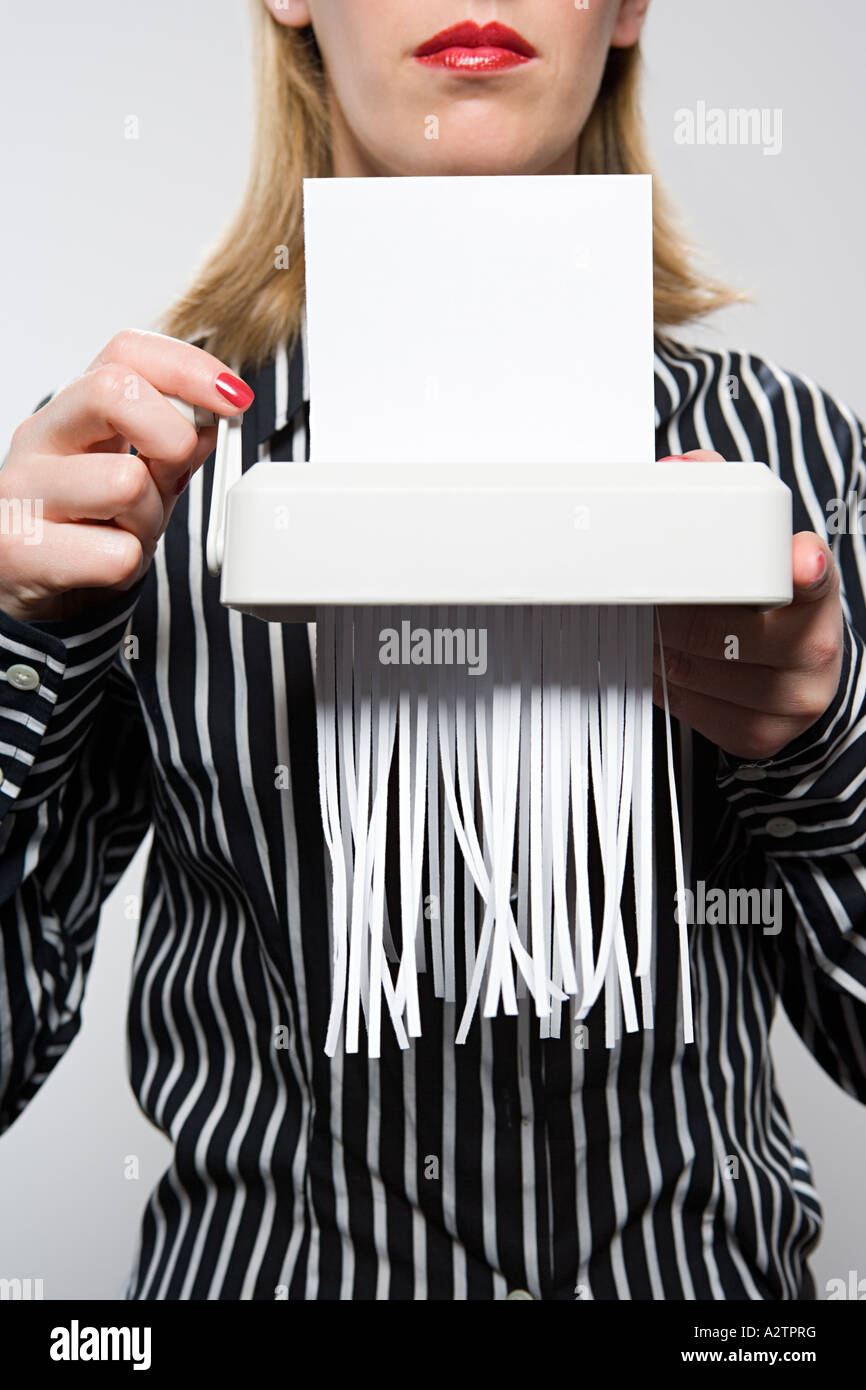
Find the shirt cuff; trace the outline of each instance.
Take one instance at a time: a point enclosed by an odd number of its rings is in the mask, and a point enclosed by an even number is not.
[[[43,772],[51,783],[80,747],[89,710],[97,707],[101,685],[112,664],[147,577],[146,573],[130,588],[106,604],[74,618],[28,622],[13,617],[0,608],[0,818],[18,798],[27,779],[28,801],[50,790],[36,772]],[[45,738],[50,723],[53,731]]]
[[[852,778],[852,762],[863,756],[853,749],[857,739],[866,735],[866,691],[863,678],[866,671],[866,646],[862,637],[844,620],[842,665],[837,689],[827,709],[811,726],[771,757],[763,760],[749,760],[718,750],[717,784],[746,823],[751,836],[769,851],[801,854],[804,849],[832,848],[818,831],[826,825],[828,804],[842,797]],[[837,804],[836,824],[843,816]],[[849,840],[853,829],[848,825],[845,839]]]

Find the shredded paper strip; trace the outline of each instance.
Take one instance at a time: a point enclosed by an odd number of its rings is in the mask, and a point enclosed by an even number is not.
[[[422,1031],[418,973],[432,972],[434,995],[459,1006],[458,1045],[466,1040],[476,1012],[515,1014],[529,995],[543,1036],[559,1036],[563,1004],[573,998],[574,1019],[582,1020],[603,993],[606,1044],[613,1047],[622,1032],[652,1026],[653,889],[652,694],[654,608],[614,604],[601,607],[324,608],[317,612],[316,671],[320,800],[332,876],[333,993],[325,1053],[359,1051],[363,1015],[369,1057],[380,1057],[383,1013],[403,1049]],[[686,899],[666,683],[664,713],[678,902]],[[694,1039],[687,934],[679,924],[680,986],[685,1042]],[[383,633],[427,634],[394,662],[383,660]],[[399,902],[390,921],[386,899],[386,857],[399,865]],[[601,863],[602,906],[590,900],[590,846]],[[484,662],[465,659],[468,633],[484,634]],[[623,908],[628,901],[637,946],[630,959]],[[461,933],[454,908],[463,900]]]

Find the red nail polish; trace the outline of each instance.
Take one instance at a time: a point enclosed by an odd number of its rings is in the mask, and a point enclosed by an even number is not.
[[[824,576],[826,569],[826,556],[822,551],[818,557],[818,569],[812,581],[810,581],[810,587],[817,585]]]
[[[254,392],[245,382],[230,373],[224,372],[218,375],[214,384],[222,396],[233,405],[243,410],[247,409],[254,399]]]
[[[692,460],[688,459],[687,456],[681,455],[674,456],[667,456],[657,461],[679,461],[679,460],[692,462]]]
[[[175,495],[178,496],[184,491],[191,477],[191,469],[188,469],[179,480],[175,488]]]

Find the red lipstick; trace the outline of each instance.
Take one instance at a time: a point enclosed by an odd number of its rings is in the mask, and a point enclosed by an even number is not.
[[[536,51],[530,43],[513,29],[498,23],[490,23],[482,27],[470,21],[452,27],[436,35],[421,45],[414,54],[415,59],[426,66],[442,68],[457,73],[469,75],[501,71],[523,65],[536,56]]]

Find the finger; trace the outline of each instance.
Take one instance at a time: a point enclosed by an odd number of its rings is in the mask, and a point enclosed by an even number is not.
[[[794,587],[793,604],[813,604],[839,591],[839,580],[836,565],[828,545],[820,536],[811,532],[800,532],[793,537],[793,581]]]
[[[776,617],[778,613],[762,614],[741,605],[671,605],[659,605],[658,611],[663,643],[666,648],[689,652],[709,660],[729,660],[733,657],[741,662],[784,669],[790,665],[791,647],[791,633],[780,634],[776,625],[768,620]]]
[[[160,392],[176,395],[194,405],[199,405],[220,415],[233,416],[248,408],[255,396],[250,387],[232,374],[226,364],[208,352],[184,341],[150,331],[127,329],[117,333],[86,368],[85,375],[98,370],[109,363],[120,363],[146,379]]]
[[[101,523],[55,523],[45,522],[39,543],[41,550],[40,580],[34,585],[32,553],[23,540],[19,543],[17,538],[4,549],[4,582],[14,588],[18,583],[34,599],[54,597],[58,593],[86,588],[129,587],[137,580],[152,556],[155,542],[145,548],[137,536],[119,527]]]
[[[124,441],[140,446],[119,428],[111,429],[112,418],[124,420],[143,394],[142,382],[150,384],[147,400],[153,403],[153,392],[174,395],[223,416],[235,416],[247,409],[254,397],[252,390],[224,366],[217,358],[192,345],[161,335],[130,330],[115,336],[79,379],[60,389],[47,404],[27,418],[19,428],[33,451],[67,453],[87,449],[120,452]],[[83,402],[105,402],[104,419],[95,419],[92,407],[82,430],[78,426],[73,410]],[[159,457],[159,449],[151,447],[150,456]],[[149,452],[143,445],[139,452]],[[172,406],[175,416],[181,414]]]
[[[744,664],[739,661],[715,661],[665,647],[664,670],[667,681],[690,693],[716,697],[748,710],[760,711],[762,715],[817,719],[831,701],[838,677],[829,667],[820,673],[801,670],[782,671],[766,666]],[[663,667],[658,646],[654,650],[653,671],[659,676]]]
[[[744,606],[662,605],[658,609],[663,645],[711,660],[736,660],[745,665],[765,666],[783,670],[820,666],[838,644],[841,621],[838,601],[832,604],[791,605],[766,613],[758,613]]]
[[[108,364],[67,384],[38,412],[27,422],[30,428],[28,443],[34,452],[62,455],[81,453],[106,440],[118,437],[129,441],[141,452],[180,458],[190,453],[195,444],[195,428],[143,377],[121,364]]]
[[[165,498],[173,494],[174,485],[196,455],[200,437],[191,423],[148,381],[116,364],[110,364],[69,384],[44,408],[47,413],[53,404],[55,410],[29,442],[34,452],[64,457],[88,451],[102,438],[120,435],[148,460],[155,483]]]
[[[59,458],[55,456],[36,456],[31,462],[28,480],[35,496],[41,499],[44,519],[51,523],[113,522],[142,539],[160,535],[163,525],[165,507],[145,459],[129,454],[90,453]]]
[[[686,690],[669,683],[667,688],[670,713],[714,744],[733,756],[753,760],[760,760],[772,757],[807,729],[815,720],[764,715],[760,710],[748,709],[720,698]],[[660,709],[664,706],[662,683],[658,677],[653,678],[653,701]]]

